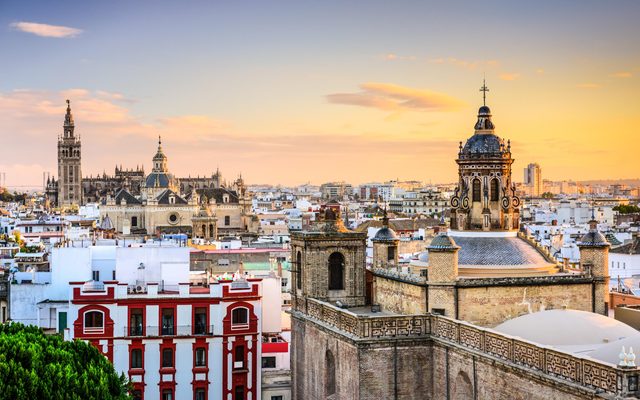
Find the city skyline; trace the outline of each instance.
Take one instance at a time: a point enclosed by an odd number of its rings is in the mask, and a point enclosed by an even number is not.
[[[494,2],[457,6],[412,2],[390,5],[383,2],[303,4],[288,2],[254,4],[250,10],[239,4],[195,2],[186,7],[168,2],[140,2],[123,9],[125,3],[95,4],[67,1],[63,7],[42,2],[0,3],[0,41],[7,59],[0,69],[9,78],[0,83],[0,131],[6,143],[0,171],[7,173],[7,186],[41,183],[43,170],[55,174],[57,136],[62,133],[66,98],[70,99],[77,130],[83,141],[83,176],[111,171],[116,164],[131,169],[143,163],[148,171],[159,133],[169,160],[169,169],[178,176],[211,174],[218,167],[228,179],[241,172],[246,181],[291,184],[340,180],[358,183],[399,178],[438,182],[455,182],[458,143],[470,137],[482,97],[478,90],[485,76],[490,90],[487,97],[498,135],[512,141],[516,171],[537,162],[545,169],[545,180],[635,178],[640,162],[634,153],[635,127],[638,123],[640,58],[635,40],[640,32],[634,20],[640,6],[632,2],[617,2],[615,8],[595,2],[523,5]],[[544,17],[544,30],[536,23]]]

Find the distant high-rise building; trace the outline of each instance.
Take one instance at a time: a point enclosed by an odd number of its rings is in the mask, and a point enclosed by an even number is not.
[[[81,184],[82,180],[81,169],[81,142],[79,137],[74,134],[74,122],[70,107],[70,101],[67,99],[67,107],[63,129],[63,135],[58,138],[58,193],[57,200],[59,206],[80,205],[82,201],[82,188]]]
[[[541,168],[539,164],[535,163],[530,163],[524,170],[524,185],[528,186],[529,192],[528,190],[529,195],[536,197],[540,196],[542,191],[542,181]]]

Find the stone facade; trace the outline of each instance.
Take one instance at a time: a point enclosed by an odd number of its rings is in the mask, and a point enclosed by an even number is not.
[[[75,134],[75,126],[70,107],[70,101],[67,99],[67,107],[63,129],[63,135],[58,137],[58,171],[57,192],[57,204],[63,206],[80,205],[82,201],[82,189],[81,182],[82,178],[81,165],[81,144],[80,137]]]
[[[386,276],[376,275],[374,282],[374,298],[375,304],[381,305],[382,309],[401,314],[426,314],[428,311],[426,302],[427,296],[427,288],[426,284],[410,283],[404,281],[400,278],[394,278]]]

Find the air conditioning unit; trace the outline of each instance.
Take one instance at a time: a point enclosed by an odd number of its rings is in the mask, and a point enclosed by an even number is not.
[[[147,291],[147,286],[137,285],[135,289],[136,293],[146,293]]]

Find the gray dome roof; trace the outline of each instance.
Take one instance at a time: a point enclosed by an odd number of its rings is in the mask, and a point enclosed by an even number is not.
[[[592,230],[584,235],[581,239],[577,244],[580,246],[595,247],[601,247],[610,246],[610,244],[602,234],[596,230]]]
[[[398,240],[398,238],[394,230],[388,227],[382,227],[382,228],[378,230],[373,239],[375,241],[389,241]]]
[[[163,172],[151,172],[146,179],[146,187],[151,187],[168,188],[171,181],[172,180],[170,174]]]
[[[477,133],[468,139],[463,148],[461,153],[468,155],[494,153],[499,153],[503,152],[504,141],[496,135],[492,133]]]
[[[459,249],[452,237],[449,236],[444,233],[441,233],[433,239],[427,249],[432,250],[452,250]]]

